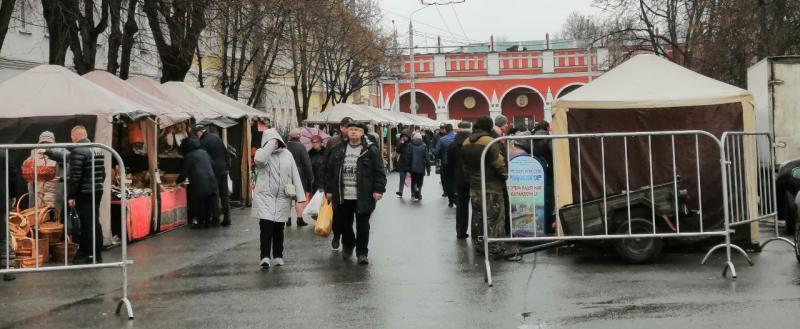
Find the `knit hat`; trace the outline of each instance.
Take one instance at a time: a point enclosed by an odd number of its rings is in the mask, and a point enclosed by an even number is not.
[[[298,128],[292,128],[288,134],[288,137],[291,139],[299,138],[301,134],[300,129]]]
[[[495,126],[500,127],[501,127],[507,124],[508,122],[508,121],[507,117],[501,114],[497,116],[496,116],[494,120],[494,122]]]
[[[420,139],[421,141],[422,137],[421,133],[417,132],[415,132],[412,137],[412,141],[414,139]]]
[[[472,123],[468,121],[463,121],[458,124],[458,131],[461,132],[471,132],[472,130]]]
[[[315,135],[311,137],[311,143],[321,143],[323,142],[323,138],[322,137],[318,135]]]
[[[45,131],[40,134],[38,141],[38,143],[55,143],[55,136],[52,132],[48,131]]]

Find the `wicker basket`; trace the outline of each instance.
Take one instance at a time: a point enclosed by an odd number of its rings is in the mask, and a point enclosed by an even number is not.
[[[64,259],[64,242],[59,242],[51,246],[52,261],[57,262],[62,262]],[[72,262],[79,248],[79,245],[70,241],[68,244],[68,261]]]
[[[38,216],[37,213],[37,209],[33,208],[22,209],[22,202],[25,198],[30,196],[30,193],[24,193],[18,200],[15,206],[16,211],[11,213],[23,217],[31,227],[35,227],[37,219],[40,224],[51,221],[56,221],[56,222],[60,220],[58,213],[55,208],[45,206],[38,209]]]
[[[35,268],[37,260],[35,258],[31,257],[17,257],[16,260],[18,269],[19,268]],[[41,255],[38,258],[38,263],[41,268],[44,263],[44,257],[45,256]]]
[[[39,225],[39,238],[45,238],[49,240],[49,245],[52,246],[57,243],[61,242],[63,234],[64,226],[63,224],[56,222],[47,222]]]
[[[14,237],[26,237],[31,232],[31,228],[24,216],[18,213],[14,212],[10,212],[8,222],[9,220],[9,226],[10,235]]]
[[[34,254],[35,250],[34,239],[25,237],[21,238],[17,237],[16,242],[17,246],[15,250],[15,254],[19,257],[30,257]],[[44,238],[40,238],[38,241],[38,249],[39,255],[49,260],[49,243],[48,239]]]
[[[23,163],[21,169],[23,178],[28,182],[34,182],[34,177],[40,182],[49,181],[54,179],[57,175],[57,162],[49,159],[43,154],[36,158],[36,163],[34,163],[34,156],[27,158]],[[33,168],[35,164],[37,168]],[[33,171],[37,171],[36,175]]]

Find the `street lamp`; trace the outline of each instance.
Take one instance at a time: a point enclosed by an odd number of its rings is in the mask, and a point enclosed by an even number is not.
[[[431,2],[427,2],[423,0],[420,0],[422,7],[415,10],[409,15],[409,41],[410,63],[410,111],[413,115],[417,115],[417,109],[415,85],[415,68],[414,45],[413,38],[414,34],[413,25],[413,15],[418,12],[430,6],[437,5],[445,5],[462,3],[467,0],[448,1],[440,2],[441,1]]]

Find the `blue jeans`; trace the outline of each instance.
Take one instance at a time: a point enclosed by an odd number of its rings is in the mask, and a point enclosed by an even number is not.
[[[407,172],[400,171],[399,174],[400,179],[399,182],[399,187],[398,191],[401,195],[403,192],[405,183],[405,179]]]

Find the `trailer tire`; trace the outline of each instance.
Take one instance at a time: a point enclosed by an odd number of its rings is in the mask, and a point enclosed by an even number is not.
[[[652,261],[659,255],[663,247],[663,242],[661,238],[628,238],[618,240],[614,243],[617,254],[626,261],[636,264],[645,263]],[[630,228],[632,234],[648,234],[653,233],[652,222],[639,218],[632,218]],[[628,234],[628,223],[626,221],[619,224],[616,230],[616,234]]]

